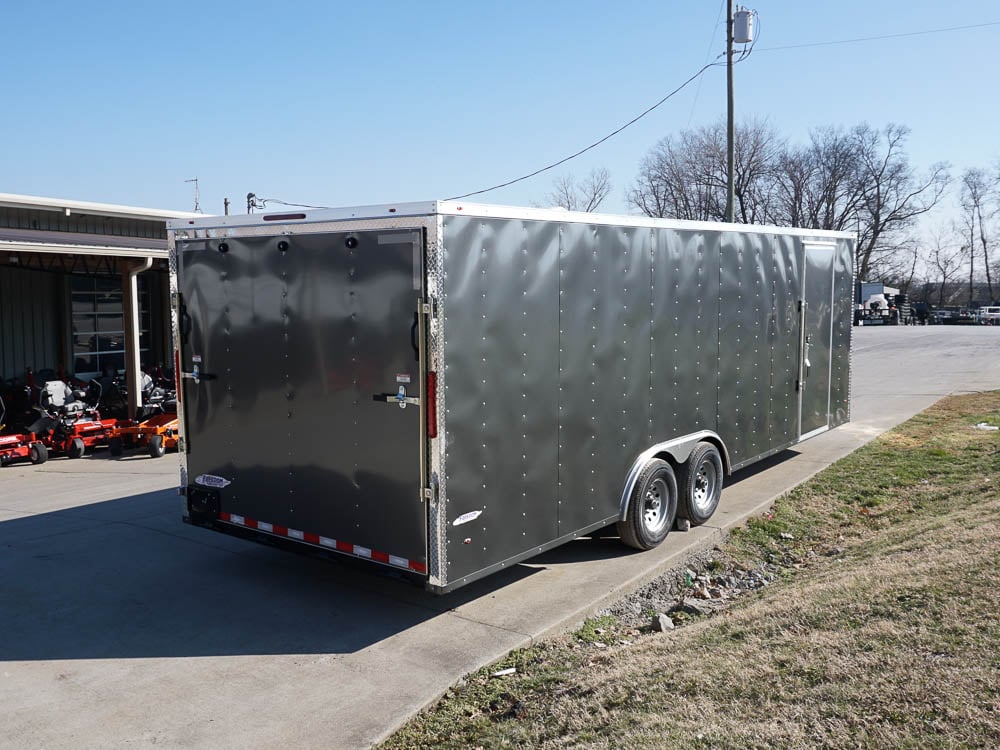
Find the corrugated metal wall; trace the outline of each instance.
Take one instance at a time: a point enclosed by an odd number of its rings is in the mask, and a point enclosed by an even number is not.
[[[34,369],[57,368],[59,355],[59,317],[61,295],[57,293],[62,275],[5,266],[0,268],[0,378],[23,377],[25,368],[30,366]]]

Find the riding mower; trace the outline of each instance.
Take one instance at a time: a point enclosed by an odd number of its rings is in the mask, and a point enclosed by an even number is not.
[[[110,433],[108,443],[110,457],[120,457],[126,448],[145,448],[150,457],[155,458],[163,457],[167,448],[174,449],[178,446],[178,418],[176,412],[176,396],[172,392],[160,387],[154,387],[145,394],[144,403],[136,417],[136,423],[120,426]]]
[[[48,450],[45,444],[38,440],[33,433],[13,433],[0,435],[0,466],[6,466],[18,460],[28,459],[33,464],[42,464],[48,459]],[[0,434],[5,428],[6,409],[4,400],[0,396]]]
[[[92,380],[92,390],[96,388],[97,392],[88,403],[86,391],[72,388],[63,381],[53,380],[46,383],[41,390],[38,408],[39,417],[28,429],[39,436],[50,452],[61,453],[70,458],[81,458],[87,449],[106,444],[110,433],[117,428],[131,423],[127,420],[103,419],[95,405],[100,401],[100,384]]]

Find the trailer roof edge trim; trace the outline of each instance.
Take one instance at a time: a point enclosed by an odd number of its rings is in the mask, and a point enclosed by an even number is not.
[[[628,226],[638,228],[666,228],[703,231],[732,231],[803,236],[834,239],[855,239],[855,234],[851,232],[779,226],[653,218],[642,216],[591,213],[570,211],[559,208],[536,208],[451,201],[430,201],[393,204],[381,204],[339,208],[305,209],[297,212],[304,218],[275,221],[275,225],[316,223],[336,221],[441,215],[565,222],[598,225]],[[278,212],[222,216],[210,216],[167,221],[169,230],[203,229],[262,225],[270,221],[267,217],[288,213],[288,208]]]

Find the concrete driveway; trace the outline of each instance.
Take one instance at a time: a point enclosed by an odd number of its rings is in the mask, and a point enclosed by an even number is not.
[[[0,746],[20,749],[143,746],[234,748],[285,746],[339,748],[365,747],[381,739],[464,674],[533,639],[570,626],[614,598],[719,537],[724,530],[765,509],[774,498],[867,441],[951,392],[1000,389],[1000,328],[906,327],[855,329],[853,421],[733,477],[711,526],[671,534],[662,548],[646,553],[632,553],[611,539],[583,539],[442,598],[346,561],[321,561],[180,524],[176,457],[110,459],[102,453],[76,461],[57,458],[42,466],[16,465],[0,472]]]

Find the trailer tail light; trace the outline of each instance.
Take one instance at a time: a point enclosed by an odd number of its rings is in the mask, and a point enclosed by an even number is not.
[[[181,378],[181,366],[179,350],[175,350],[174,355],[174,365],[175,385],[176,399],[179,403],[182,397]]]
[[[437,437],[437,379],[435,371],[429,371],[426,378],[427,392],[426,404],[427,434],[428,438],[432,439]]]

